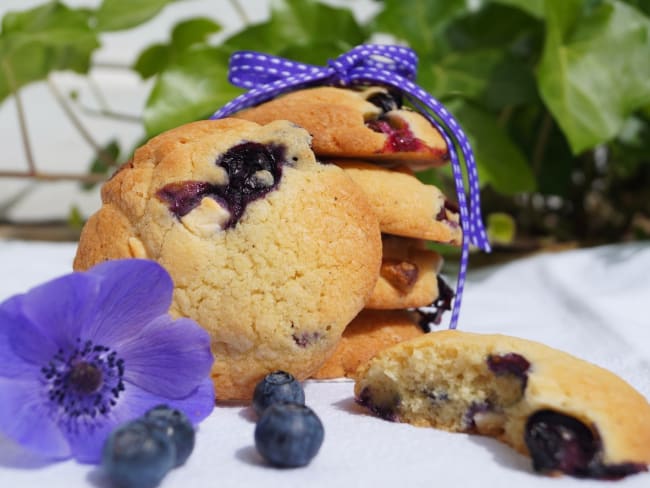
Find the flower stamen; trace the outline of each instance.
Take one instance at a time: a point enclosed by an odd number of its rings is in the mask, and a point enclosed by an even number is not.
[[[106,416],[117,403],[117,399],[125,388],[123,380],[124,372],[124,360],[118,357],[116,352],[107,347],[100,345],[94,345],[91,340],[82,343],[81,339],[77,339],[77,348],[67,353],[60,349],[41,370],[42,377],[47,387],[48,398],[55,404],[56,414],[71,420],[81,417],[94,419],[98,414]]]

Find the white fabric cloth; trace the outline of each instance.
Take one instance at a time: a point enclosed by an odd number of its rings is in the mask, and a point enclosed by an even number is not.
[[[246,406],[219,406],[200,427],[195,450],[186,465],[169,473],[161,487],[367,487],[524,487],[528,488],[603,487],[607,482],[577,480],[569,477],[547,478],[532,473],[529,459],[492,439],[444,432],[383,421],[368,414],[353,402],[351,381],[307,382],[306,388],[307,403],[319,414],[325,426],[325,441],[317,456],[307,468],[280,470],[267,467],[260,460],[253,445],[254,415]],[[646,396],[650,398],[650,321],[647,310],[650,299],[650,243],[645,242],[541,255],[470,273],[459,328],[470,331],[503,333],[541,341],[608,368],[626,379]],[[0,300],[47,280],[70,271],[74,248],[72,244],[39,243],[0,241]],[[5,438],[0,437],[0,487],[49,487],[106,486],[96,468],[71,461],[45,465],[24,452]],[[644,472],[615,483],[617,487],[650,487],[650,474]]]

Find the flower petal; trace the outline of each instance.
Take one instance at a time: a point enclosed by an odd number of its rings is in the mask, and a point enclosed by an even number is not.
[[[10,311],[10,307],[5,307],[4,303],[0,308],[0,365],[3,365],[0,369],[0,377],[4,377],[16,379],[34,379],[38,373],[38,365],[24,361],[22,358],[15,353],[11,345],[10,334],[14,327],[19,326],[15,317]],[[16,303],[19,297],[14,297],[11,300]]]
[[[99,344],[115,348],[123,341],[128,340],[153,319],[167,312],[171,303],[174,282],[164,268],[154,261],[139,259],[110,260],[91,268],[87,273],[102,279],[101,285],[97,299],[97,305],[101,312],[94,322],[83,324],[83,337]]]
[[[96,312],[94,305],[98,287],[98,279],[81,273],[70,273],[34,288],[22,296],[19,302],[19,312],[14,316],[16,321],[10,333],[11,344],[15,352],[27,361],[42,365],[48,362],[60,348],[65,351],[73,347],[84,322],[94,322],[93,316]]]
[[[78,430],[67,433],[69,443],[72,447],[74,456],[78,461],[86,463],[96,463],[100,462],[103,446],[113,430],[124,423],[142,416],[148,410],[158,405],[163,404],[182,410],[195,425],[209,415],[214,407],[214,392],[211,380],[207,377],[191,394],[184,398],[172,400],[153,394],[133,384],[128,384],[118,403],[111,411],[108,417],[102,418],[94,425],[80,425]]]
[[[151,322],[141,334],[120,348],[117,354],[125,361],[125,370],[124,379],[156,394],[169,398],[181,398],[187,395],[208,376],[214,359],[210,349],[210,339],[208,333],[192,320],[185,318],[174,320],[168,315],[164,315]]]
[[[56,423],[51,417],[49,404],[47,398],[37,382],[33,380],[16,380],[0,377],[0,429],[7,436],[26,448],[48,458],[55,459],[64,459],[70,457],[71,451],[67,440]]]

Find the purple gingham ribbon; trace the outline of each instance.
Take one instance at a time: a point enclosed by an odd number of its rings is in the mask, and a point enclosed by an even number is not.
[[[350,86],[364,84],[379,84],[399,90],[441,133],[448,147],[460,212],[460,220],[463,231],[460,265],[452,314],[449,327],[456,328],[460,310],[468,264],[470,243],[489,253],[490,247],[481,218],[479,182],[473,152],[467,137],[458,123],[442,104],[414,83],[418,60],[414,51],[403,46],[366,44],[356,47],[323,66],[309,65],[270,55],[248,51],[235,52],[230,59],[229,81],[236,86],[249,89],[247,93],[240,95],[214,113],[211,119],[222,118],[246,108],[260,104],[284,93],[309,86],[322,85]],[[469,186],[469,207],[465,191],[461,162],[464,162]],[[459,159],[458,149],[463,157]]]

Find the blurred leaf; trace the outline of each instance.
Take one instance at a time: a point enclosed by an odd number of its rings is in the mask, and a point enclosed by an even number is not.
[[[59,2],[51,2],[42,6],[21,12],[9,12],[2,18],[2,31],[0,35],[0,102],[11,93],[13,83],[19,88],[31,82],[44,79],[52,70],[71,70],[82,73],[88,72],[91,54],[99,45],[98,38],[89,26],[90,13],[82,9],[77,10],[69,8]]]
[[[467,11],[466,0],[458,0],[433,1],[427,0],[385,0],[383,9],[375,18],[371,25],[374,31],[389,33],[400,39],[405,41],[422,56],[420,61],[424,64],[430,63],[447,50],[446,42],[442,35],[446,27],[456,18]]]
[[[646,14],[646,15],[650,16],[650,2],[647,0],[624,0],[625,2],[626,3],[635,7]]]
[[[205,42],[208,36],[221,31],[221,25],[212,19],[205,17],[198,17],[179,22],[175,25],[172,31],[171,38],[171,44],[175,51],[179,52],[187,49],[195,44]]]
[[[431,92],[442,98],[457,96],[476,100],[480,98],[487,88],[491,74],[497,64],[504,58],[501,50],[488,49],[468,52],[452,52],[437,63],[429,66],[421,66],[418,81]]]
[[[97,154],[89,166],[89,174],[103,175],[107,176],[109,172],[116,168],[109,162],[118,162],[120,151],[120,147],[117,140],[111,140],[108,144],[103,147],[101,151],[102,154]],[[85,190],[90,190],[97,185],[93,183],[84,183],[81,187]],[[107,161],[108,158],[111,161]]]
[[[159,76],[147,101],[144,113],[144,121],[147,136],[151,137],[163,131],[194,120],[205,118],[243,91],[228,83],[227,74],[228,54],[219,48],[204,47],[187,51],[184,56],[167,67]]]
[[[511,105],[533,102],[538,100],[534,76],[532,70],[517,59],[498,49],[478,49],[468,52],[455,52],[446,56],[438,63],[433,65],[426,69],[421,70],[420,83],[437,96],[443,98],[458,96],[480,102],[488,109],[497,111]]]
[[[132,68],[144,79],[149,78],[162,71],[169,64],[171,56],[171,50],[170,46],[162,44],[155,44],[148,47],[143,51],[139,55]]]
[[[171,34],[171,41],[167,44],[155,44],[150,46],[140,53],[133,67],[134,70],[138,72],[144,80],[162,71],[171,63],[175,60],[183,56],[184,52],[196,45],[205,43],[208,36],[220,30],[221,26],[211,19],[200,17],[182,21],[175,25]]]
[[[516,7],[522,10],[535,17],[543,18],[545,13],[544,8],[544,4],[546,0],[492,0],[493,2],[511,6]]]
[[[84,226],[85,220],[78,206],[72,205],[69,211],[67,219],[67,223],[69,227],[76,230],[80,230]]]
[[[574,153],[579,153],[611,139],[619,132],[625,119],[634,111],[650,103],[650,20],[635,9],[615,0],[606,1],[588,14],[582,14],[582,0],[572,0],[565,2],[547,2],[546,14],[548,23],[546,44],[537,77],[542,97],[567,136]]]
[[[514,239],[516,232],[516,223],[513,217],[505,213],[499,212],[493,212],[488,215],[486,220],[488,237],[491,242],[497,244],[510,244]]]
[[[103,0],[96,13],[96,26],[99,31],[114,31],[132,28],[149,20],[159,13],[165,6],[177,0]]]
[[[520,9],[514,6],[500,5],[499,3],[508,4],[504,1],[497,3],[488,3],[485,7],[461,17],[452,23],[446,31],[446,35],[455,50],[466,50],[498,48],[504,51],[518,52],[523,55],[529,55],[541,50],[543,31],[543,23],[535,16],[531,16],[526,9]],[[524,4],[528,5],[528,0],[523,0]]]
[[[270,19],[264,23],[253,25],[232,36],[224,42],[224,47],[230,50],[254,50],[278,55],[289,48],[294,49],[299,46],[307,48],[312,45],[331,46],[338,46],[338,55],[354,46],[364,42],[368,36],[367,32],[361,27],[350,10],[346,8],[335,7],[312,1],[296,0],[274,0],[271,8]]]
[[[474,150],[482,185],[490,184],[497,192],[510,195],[520,192],[531,191],[535,189],[535,180],[525,157],[492,115],[475,106],[456,100],[447,104],[449,111],[457,117],[466,132]]]

